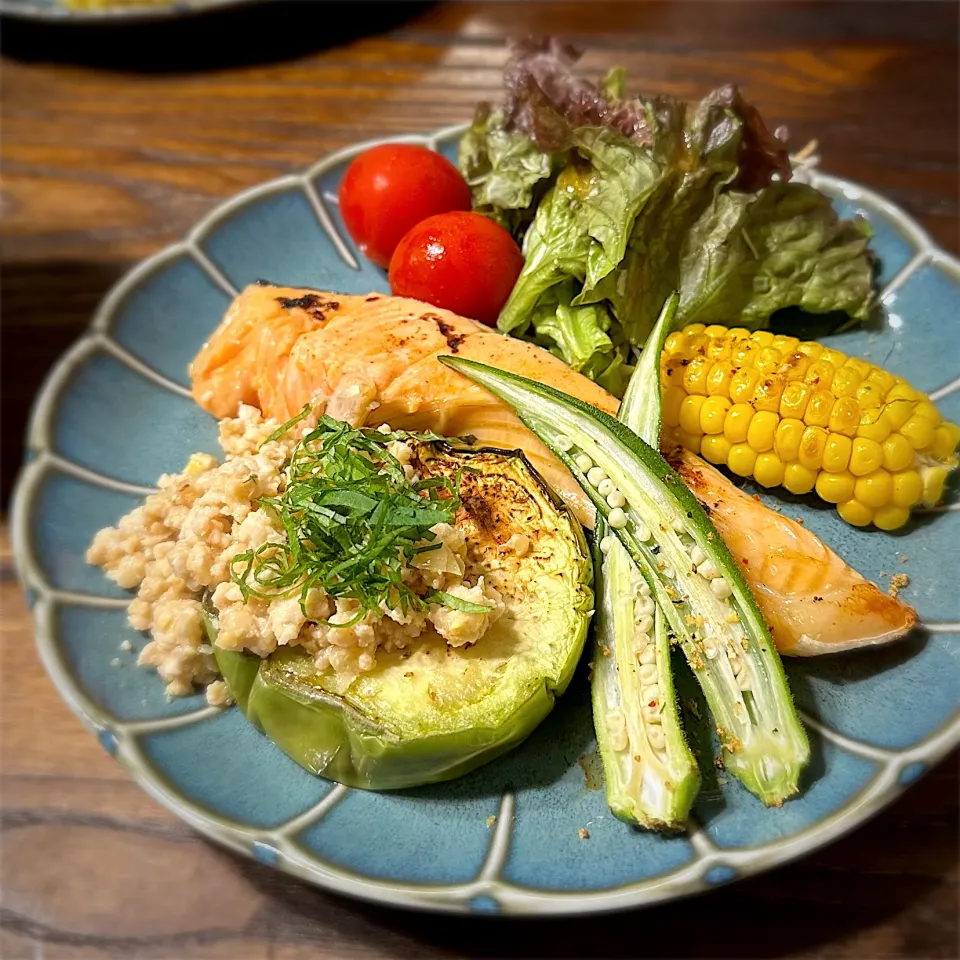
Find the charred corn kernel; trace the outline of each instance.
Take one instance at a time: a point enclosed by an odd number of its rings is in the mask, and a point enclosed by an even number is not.
[[[833,392],[836,397],[849,397],[855,394],[863,378],[858,372],[845,365],[836,371],[831,387]]]
[[[839,473],[846,470],[850,462],[853,443],[849,438],[832,432],[828,437],[823,451],[822,466],[823,470],[829,473]]]
[[[724,436],[732,443],[744,442],[747,438],[750,423],[756,412],[751,404],[737,403],[731,406],[727,413],[724,424]]]
[[[933,457],[939,460],[946,460],[953,455],[960,437],[960,428],[951,423],[946,423],[937,427],[934,433],[934,437],[930,452]]]
[[[811,388],[806,382],[794,381],[786,385],[781,396],[779,412],[781,417],[803,418],[811,392]]]
[[[701,395],[687,395],[680,406],[679,423],[680,428],[689,434],[698,435],[702,433],[700,426],[700,415],[701,409],[706,401],[705,397]]]
[[[758,411],[752,419],[750,423],[747,435],[747,442],[752,449],[759,453],[771,450],[774,445],[775,432],[779,421],[777,414],[767,411]]]
[[[744,442],[731,445],[726,464],[732,472],[740,476],[746,477],[751,476],[757,459],[757,452]]]
[[[783,485],[789,492],[799,495],[810,492],[815,486],[817,475],[814,471],[797,462],[786,464],[784,471]]]
[[[821,472],[817,478],[815,488],[819,497],[827,502],[837,504],[852,499],[854,493],[855,479],[851,473],[846,471],[839,473],[831,473]]]
[[[892,503],[899,507],[908,508],[919,502],[923,494],[923,482],[918,471],[910,469],[892,475]]]
[[[805,374],[805,381],[814,387],[821,388],[827,390],[831,387],[835,372],[833,365],[823,359],[819,359],[812,363]]]
[[[905,469],[914,462],[914,452],[908,441],[898,433],[893,433],[882,443],[883,459],[883,467],[890,471],[897,471]]]
[[[870,508],[877,509],[892,501],[893,485],[891,474],[882,468],[856,480],[854,496],[857,501]]]
[[[942,421],[942,417],[934,405],[928,400],[921,400],[917,405],[914,411],[914,417],[918,416],[928,420],[935,426],[939,425]]]
[[[771,452],[760,453],[754,466],[753,476],[757,483],[768,488],[782,485],[784,474],[784,464],[776,454]]]
[[[680,420],[680,412],[681,406],[686,396],[685,392],[681,388],[675,387],[671,387],[663,391],[662,398],[662,414],[664,423],[670,427],[678,427]]]
[[[793,418],[782,420],[777,428],[774,446],[775,451],[782,461],[788,463],[797,459],[801,440],[805,427],[803,421]]]
[[[700,453],[703,436],[699,433],[693,434],[686,431],[681,427],[674,431],[676,442],[686,449],[694,453]]]
[[[730,361],[722,360],[714,363],[708,374],[706,384],[708,396],[721,396],[725,398],[729,396],[731,381],[736,369]]]
[[[685,368],[683,379],[684,388],[688,394],[697,395],[706,395],[706,379],[712,362],[701,355],[693,358]]]
[[[730,330],[716,323],[706,327],[697,324],[667,338],[661,365],[665,427],[682,445],[742,476],[752,476],[761,486],[781,485],[798,495],[814,489],[852,523],[892,529],[906,521],[909,511],[917,502],[933,504],[940,497],[948,472],[956,466],[960,427],[943,421],[934,403],[904,380],[864,360],[823,345],[765,331]]]
[[[705,434],[723,434],[725,421],[728,411],[732,405],[729,399],[724,396],[711,396],[704,401],[700,408],[699,424],[701,432]]]
[[[806,427],[801,438],[798,459],[801,465],[814,472],[821,469],[823,456],[827,438],[827,431],[819,427]]]
[[[763,375],[769,376],[777,372],[781,363],[781,352],[774,347],[772,346],[761,349],[754,364],[754,368]]]
[[[912,416],[916,405],[915,401],[902,398],[891,400],[887,399],[885,402],[884,411],[890,423],[893,430],[899,430]]]
[[[779,377],[761,378],[755,390],[753,404],[758,411],[769,411],[775,414],[778,412],[784,385],[783,380]]]
[[[828,389],[815,388],[810,396],[803,421],[809,425],[825,427],[829,424],[830,416],[836,400],[833,394]]]
[[[723,465],[727,463],[732,443],[722,434],[717,435],[707,435],[702,438],[700,453],[702,457],[712,463]]]
[[[883,450],[880,444],[870,439],[859,437],[852,442],[849,470],[855,476],[864,476],[880,468],[883,464]]]
[[[934,506],[940,501],[948,473],[945,467],[937,465],[925,467],[922,471],[923,489],[922,503],[927,506]]]
[[[851,397],[842,397],[836,400],[831,411],[828,425],[831,431],[851,437],[855,436],[859,427],[860,411],[857,401]]]
[[[885,411],[876,409],[862,411],[859,426],[857,432],[857,436],[882,444],[891,434],[891,427]]]
[[[882,530],[888,531],[896,529],[904,525],[909,518],[909,510],[903,507],[892,505],[888,505],[877,510],[873,517],[873,522],[875,526]]]
[[[798,344],[797,350],[809,358],[813,363],[820,357],[824,349],[823,345],[815,341],[805,341]]]
[[[927,419],[915,413],[910,419],[906,421],[900,429],[900,433],[904,436],[915,450],[924,450],[932,444],[934,437],[934,425]]]
[[[751,367],[743,367],[735,373],[731,380],[730,389],[730,399],[735,403],[746,403],[753,401],[756,387],[760,379],[760,374]]]
[[[855,526],[868,526],[873,520],[875,511],[855,499],[851,499],[838,505],[838,512],[843,520]]]

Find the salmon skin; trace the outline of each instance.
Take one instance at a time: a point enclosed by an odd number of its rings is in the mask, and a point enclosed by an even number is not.
[[[194,399],[216,417],[234,416],[242,403],[254,406],[283,423],[308,404],[353,425],[388,423],[397,429],[430,430],[445,436],[474,436],[479,445],[521,450],[586,527],[593,527],[593,506],[564,465],[493,395],[439,362],[439,356],[454,354],[507,370],[549,385],[615,415],[619,401],[547,351],[440,308],[414,300],[373,293],[364,297],[258,283],[242,291],[190,367]],[[702,459],[680,449],[665,451],[678,472],[709,513],[752,589],[781,654],[807,656],[888,642],[908,632],[918,621],[914,610],[867,581],[809,531],[744,493]]]

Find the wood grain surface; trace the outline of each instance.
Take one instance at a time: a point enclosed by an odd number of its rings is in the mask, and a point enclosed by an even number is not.
[[[180,236],[201,215],[240,189],[307,164],[331,150],[376,135],[426,130],[467,119],[477,98],[496,97],[506,35],[555,31],[581,41],[589,74],[621,62],[639,87],[693,97],[733,79],[774,123],[787,123],[796,145],[817,137],[827,169],[877,188],[910,211],[947,248],[958,253],[958,5],[950,2],[866,3],[689,2],[449,5],[265,3],[177,21],[95,28],[2,22],[2,351],[4,503],[20,460],[25,413],[46,371],[82,328],[102,295],[133,263]],[[939,766],[890,808],[850,836],[796,864],[691,901],[585,921],[509,921],[428,916],[354,903],[314,889],[205,843],[137,788],[62,704],[36,659],[28,616],[5,539],[0,542],[0,841],[0,959],[147,958],[151,960],[550,956],[831,957],[957,957],[958,950],[958,772],[956,755]]]

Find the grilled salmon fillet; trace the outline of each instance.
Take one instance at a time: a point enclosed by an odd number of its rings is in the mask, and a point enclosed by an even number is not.
[[[438,361],[439,356],[454,354],[508,370],[549,385],[615,415],[619,401],[547,351],[450,312],[415,300],[376,294],[359,296],[258,284],[243,290],[189,369],[196,401],[217,417],[234,416],[241,403],[259,407],[266,415],[286,422],[308,403],[354,425],[388,423],[395,428],[433,431],[446,436],[473,435],[481,445],[521,450],[585,525],[593,526],[593,506],[569,472],[499,399]],[[681,476],[707,509],[751,587],[781,653],[805,656],[886,642],[907,633],[916,623],[916,611],[863,578],[808,530],[746,495],[707,463],[686,451],[670,450],[668,454]]]

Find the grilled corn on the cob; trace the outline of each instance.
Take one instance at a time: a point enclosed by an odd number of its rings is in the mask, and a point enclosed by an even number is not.
[[[892,530],[904,525],[915,505],[933,506],[939,501],[949,471],[956,466],[960,426],[944,421],[930,399],[900,378],[870,363],[817,343],[764,331],[693,324],[667,338],[661,360],[664,425],[684,447],[766,487],[782,486],[797,495],[815,491],[823,500],[836,504],[840,516],[850,524]]]

